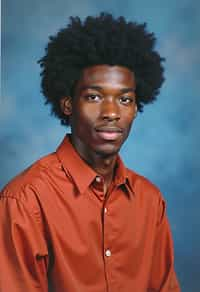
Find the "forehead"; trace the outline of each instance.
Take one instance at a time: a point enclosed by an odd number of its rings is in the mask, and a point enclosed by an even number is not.
[[[127,68],[125,67],[119,66],[101,65],[97,65],[95,66],[89,67],[84,69],[81,76],[80,80],[78,82],[77,87],[87,86],[92,85],[99,85],[121,87],[128,87],[135,88],[135,80],[134,73]]]

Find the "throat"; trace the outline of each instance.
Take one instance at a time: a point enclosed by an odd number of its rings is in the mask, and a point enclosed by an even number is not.
[[[90,163],[89,164],[97,173],[105,178],[108,176],[112,176],[115,167],[116,161],[116,156],[107,158],[109,157],[104,158],[96,156],[95,158],[93,155],[92,159],[88,159],[90,160],[86,162]]]
[[[110,185],[114,178],[115,172],[116,160],[116,156],[115,158],[109,159],[108,158],[101,160],[97,162],[92,165],[91,165],[94,170],[101,176],[103,177],[104,181],[104,194],[106,195],[108,189]]]
[[[72,135],[70,138],[72,144],[75,148],[83,160],[98,174],[103,177],[105,186],[105,194],[114,177],[115,167],[116,165],[117,155],[116,153],[111,155],[102,155],[102,153],[98,153],[94,151],[88,151],[88,149],[82,145],[81,141],[77,140],[76,138],[75,142]]]

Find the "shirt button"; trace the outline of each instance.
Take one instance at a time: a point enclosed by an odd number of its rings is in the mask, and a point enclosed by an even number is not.
[[[108,209],[107,211],[107,208],[104,208],[104,213],[107,213]]]
[[[108,258],[109,257],[111,256],[111,252],[108,248],[105,252],[105,254]]]
[[[96,182],[100,183],[101,181],[101,177],[100,176],[96,176],[96,180],[95,178]]]

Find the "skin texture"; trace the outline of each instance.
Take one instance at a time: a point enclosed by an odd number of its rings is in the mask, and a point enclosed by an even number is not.
[[[135,91],[136,85],[134,75],[129,69],[121,66],[99,65],[85,68],[80,79],[77,83],[75,90],[75,95],[73,98],[69,97],[64,97],[61,101],[61,108],[64,114],[69,116],[72,135],[71,141],[78,153],[96,172],[103,176],[105,184],[105,193],[113,177],[116,157],[122,145],[127,138],[129,134],[132,124],[137,112]]]

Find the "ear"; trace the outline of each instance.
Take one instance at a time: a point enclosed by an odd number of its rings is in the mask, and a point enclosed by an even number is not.
[[[134,118],[136,118],[138,110],[137,105],[136,103],[135,105],[135,109]]]
[[[61,110],[62,111],[64,115],[69,116],[71,115],[72,111],[72,100],[70,96],[66,96],[68,97],[65,97],[60,100],[60,104]]]

